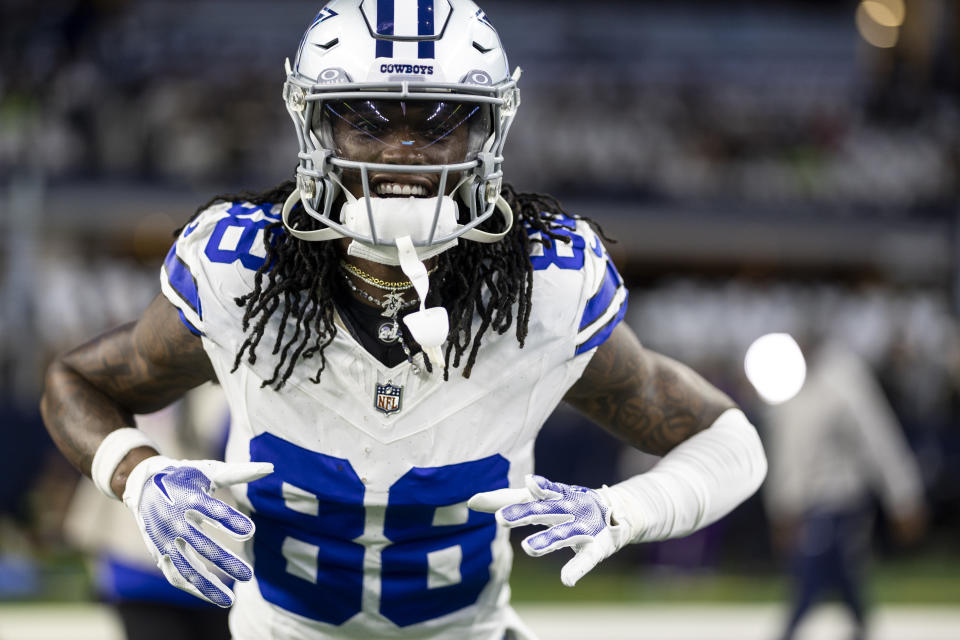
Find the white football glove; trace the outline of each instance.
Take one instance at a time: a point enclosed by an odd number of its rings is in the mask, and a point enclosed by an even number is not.
[[[536,475],[527,475],[524,489],[502,489],[474,495],[466,505],[471,509],[486,512],[495,512],[498,523],[507,527],[531,525],[547,525],[547,529],[529,536],[522,541],[522,547],[528,555],[538,557],[565,547],[572,547],[576,555],[561,569],[561,580],[564,585],[572,586],[599,563],[630,541],[629,527],[612,522],[610,502],[604,494],[606,488],[595,490],[579,486],[555,483]]]
[[[133,513],[147,548],[170,584],[204,600],[225,608],[233,605],[234,593],[203,563],[204,558],[235,579],[248,582],[253,575],[251,567],[235,555],[225,550],[199,528],[202,521],[241,541],[249,539],[254,534],[254,524],[247,516],[210,495],[216,488],[253,481],[274,472],[272,463],[227,463],[210,460],[176,460],[159,455],[144,459],[130,473],[123,496],[123,502]]]

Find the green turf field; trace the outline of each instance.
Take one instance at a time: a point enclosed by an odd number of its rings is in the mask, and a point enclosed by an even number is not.
[[[612,602],[716,602],[772,603],[783,601],[788,593],[788,584],[785,577],[771,571],[758,574],[739,574],[731,572],[682,573],[657,570],[647,566],[640,566],[633,572],[620,565],[598,568],[589,574],[574,588],[567,588],[560,583],[559,574],[562,563],[551,558],[533,559],[517,553],[512,580],[514,602]],[[869,573],[869,594],[874,602],[914,604],[947,604],[960,605],[960,557],[944,554],[929,554],[905,559],[874,562]]]
[[[602,565],[586,576],[573,588],[564,587],[559,580],[560,569],[567,556],[562,550],[553,557],[531,558],[520,552],[515,555],[512,581],[513,601],[519,603],[598,603],[655,602],[678,603],[694,602],[713,603],[778,603],[786,598],[789,587],[784,576],[771,570],[747,574],[731,570],[684,573],[660,570],[644,564],[631,571],[621,562]],[[928,552],[894,560],[875,561],[870,568],[869,591],[872,602],[902,604],[960,605],[960,555],[943,552]],[[56,602],[80,602],[94,599],[87,567],[82,557],[72,553],[49,555],[39,560],[38,591],[25,598],[8,598],[21,601]]]

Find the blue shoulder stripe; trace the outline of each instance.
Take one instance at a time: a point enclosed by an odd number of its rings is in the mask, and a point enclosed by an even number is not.
[[[612,262],[608,259],[606,262],[606,271],[603,283],[598,291],[587,303],[585,307],[579,328],[580,331],[601,317],[608,308],[615,296],[618,289],[622,284],[622,279]]]
[[[202,312],[196,279],[185,262],[176,254],[176,242],[168,253],[164,263],[169,283],[172,288],[189,307],[202,319]]]
[[[576,348],[575,355],[579,355],[605,342],[619,323],[623,320],[627,309],[627,302],[628,294],[625,290],[625,295],[622,303],[617,315],[595,333],[586,341]]]
[[[199,337],[204,334],[192,324],[186,317],[182,310],[178,309],[177,310],[180,318],[183,324],[187,327],[190,332]]]

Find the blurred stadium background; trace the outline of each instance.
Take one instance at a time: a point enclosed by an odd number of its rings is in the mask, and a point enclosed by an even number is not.
[[[910,547],[896,546],[878,519],[870,588],[879,639],[960,638],[960,332],[960,100],[960,4],[954,0],[691,1],[485,1],[514,65],[523,67],[523,106],[507,147],[507,176],[518,188],[555,193],[570,211],[595,218],[618,243],[610,247],[631,290],[629,321],[645,344],[692,365],[735,398],[762,428],[761,402],[743,375],[743,354],[754,339],[772,330],[842,340],[874,368],[920,466],[931,516],[925,537]],[[158,268],[175,228],[214,193],[268,187],[292,175],[296,142],[280,98],[283,66],[320,1],[0,0],[0,409],[0,448],[4,461],[0,498],[0,638],[118,637],[109,613],[96,607],[85,558],[64,541],[61,524],[77,478],[46,437],[37,409],[43,368],[51,356],[110,326],[132,319],[159,290]],[[725,520],[688,539],[627,549],[572,590],[559,586],[559,559],[516,559],[515,600],[547,638],[773,638],[788,590],[782,561],[773,551],[762,501],[757,496]],[[538,467],[545,475],[593,487],[643,465],[603,433],[560,410],[538,441]],[[843,615],[827,607],[810,620],[803,638],[829,640],[845,627]]]

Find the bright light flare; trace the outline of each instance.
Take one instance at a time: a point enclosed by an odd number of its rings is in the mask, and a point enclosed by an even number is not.
[[[905,18],[906,8],[903,0],[863,0],[862,5],[869,17],[879,24],[886,27],[898,27],[902,25]]]
[[[760,337],[748,348],[744,362],[746,376],[763,400],[770,404],[780,404],[794,397],[802,388],[806,375],[806,365],[804,357],[799,346],[791,335],[784,333],[771,333]]]
[[[858,31],[863,39],[872,46],[880,48],[891,48],[895,46],[899,38],[899,26],[902,22],[905,14],[905,8],[892,0],[866,0],[858,5],[855,20]],[[900,10],[898,14],[898,5]]]

